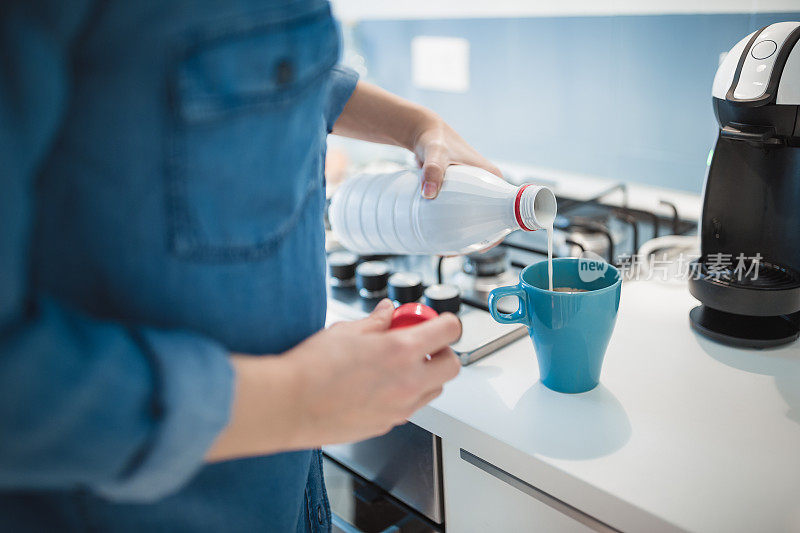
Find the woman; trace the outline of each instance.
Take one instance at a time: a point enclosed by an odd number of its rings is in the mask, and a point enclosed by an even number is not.
[[[459,321],[450,314],[405,331],[387,331],[392,306],[383,301],[369,318],[323,330],[325,312],[323,204],[325,139],[328,132],[412,149],[424,168],[423,195],[435,198],[449,163],[467,163],[498,173],[434,113],[363,82],[351,71],[336,66],[340,35],[324,0],[218,2],[47,1],[7,4],[2,21],[3,76],[1,84],[3,191],[0,201],[0,527],[5,530],[327,531],[331,524],[317,447],[382,434],[440,393],[442,384],[458,372],[458,362],[448,345],[460,335]]]

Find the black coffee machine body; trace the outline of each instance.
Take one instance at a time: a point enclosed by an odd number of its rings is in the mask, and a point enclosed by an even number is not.
[[[706,179],[700,230],[701,258],[694,263],[689,282],[690,292],[703,304],[690,311],[690,323],[698,332],[719,342],[742,347],[761,348],[794,342],[800,334],[800,43],[800,22],[782,22],[765,27],[741,40],[724,59],[714,80],[713,103],[720,130]]]

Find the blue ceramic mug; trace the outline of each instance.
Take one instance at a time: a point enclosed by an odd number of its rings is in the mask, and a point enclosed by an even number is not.
[[[526,267],[520,274],[520,282],[515,286],[500,287],[491,291],[488,302],[490,313],[495,320],[503,324],[520,323],[527,325],[536,351],[541,380],[544,385],[557,392],[574,393],[589,391],[598,385],[603,358],[615,324],[621,293],[621,276],[619,270],[601,260],[577,258],[553,259],[554,288],[565,287],[584,290],[588,292],[552,292],[548,290],[547,260]],[[520,305],[515,312],[509,314],[498,311],[497,303],[503,296],[516,296]]]

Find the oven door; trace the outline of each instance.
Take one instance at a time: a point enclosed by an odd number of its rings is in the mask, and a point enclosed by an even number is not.
[[[323,447],[326,485],[334,518],[334,530],[349,532],[391,531],[406,532],[442,531],[444,520],[440,438],[410,422],[395,428],[385,435],[353,443]]]

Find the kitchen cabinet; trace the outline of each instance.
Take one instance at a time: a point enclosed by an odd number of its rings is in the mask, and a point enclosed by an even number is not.
[[[446,529],[448,533],[523,531],[555,533],[583,533],[592,531],[611,532],[616,530],[510,474],[451,442],[442,441]]]

